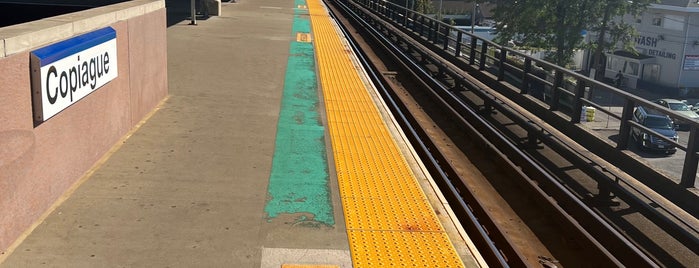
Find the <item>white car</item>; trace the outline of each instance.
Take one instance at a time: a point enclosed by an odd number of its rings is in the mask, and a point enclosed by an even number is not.
[[[695,121],[699,121],[699,114],[691,109],[689,105],[682,101],[674,99],[658,99],[653,102],[674,111],[675,112],[683,115]],[[686,119],[682,118],[672,118],[675,123],[682,128],[689,128],[689,123]]]

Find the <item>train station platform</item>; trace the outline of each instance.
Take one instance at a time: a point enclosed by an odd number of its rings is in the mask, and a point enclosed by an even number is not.
[[[167,2],[168,21],[167,38],[169,96],[89,171],[29,230],[0,259],[0,267],[401,267],[481,267],[485,264],[451,215],[450,210],[354,58],[319,0],[240,0],[222,4],[222,16],[210,17],[191,26],[185,17],[189,1]]]

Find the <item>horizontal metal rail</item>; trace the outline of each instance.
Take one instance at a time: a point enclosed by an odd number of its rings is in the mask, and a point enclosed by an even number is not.
[[[630,115],[621,118],[622,122],[619,131],[618,149],[626,149],[629,142],[628,137],[631,130],[629,123],[631,114],[636,106],[652,107],[674,118],[684,119],[690,126],[690,137],[697,136],[695,132],[699,131],[699,123],[683,115],[637,96],[546,61],[534,58],[513,48],[507,47],[485,39],[466,31],[451,26],[436,19],[384,0],[357,0],[356,2],[381,15],[388,21],[403,28],[408,29],[445,51],[457,46],[469,50],[471,54],[465,54],[458,52],[459,56],[466,57],[470,64],[477,64],[479,70],[487,70],[497,77],[498,81],[504,81],[506,76],[515,77],[521,77],[522,73],[530,79],[538,79],[543,80],[545,91],[550,93],[552,99],[548,102],[552,111],[559,111],[563,108],[570,115],[569,119],[571,123],[579,123],[580,112],[584,103],[592,103],[593,101],[573,92],[580,84],[592,88],[606,90],[622,99],[625,104],[621,112]],[[685,146],[677,147],[686,152],[682,173],[679,184],[684,187],[693,187],[696,181],[696,176],[699,163],[699,142],[690,142]],[[512,64],[510,57],[524,60],[537,68],[520,67],[516,64]],[[459,36],[466,36],[472,41],[466,42],[450,38],[450,33],[455,33]],[[527,88],[531,83],[522,83],[518,85],[526,95]],[[450,43],[453,39],[454,46],[445,46],[444,43]],[[603,113],[612,114],[604,109],[597,109]],[[571,99],[571,103],[562,102]],[[572,96],[561,96],[566,93]],[[596,148],[587,148],[594,151]],[[545,75],[540,79],[539,75]]]
[[[655,211],[657,208],[650,207],[637,197],[639,195],[646,199],[653,200],[653,198],[637,189],[631,184],[621,181],[617,178],[616,182],[610,183],[623,183],[632,189],[637,194],[632,194],[621,188],[615,190],[620,196],[624,196],[625,200],[630,200],[639,207],[643,207],[643,214],[670,233],[674,237],[690,248],[696,249],[699,244],[697,237],[685,230],[685,228],[696,234],[698,228],[678,217],[665,208],[665,212],[671,215],[680,225],[661,216]],[[594,81],[590,80],[583,76],[581,80],[584,83],[578,83],[576,88],[571,89],[573,92],[564,88],[562,80],[563,75],[578,75],[567,70],[555,71],[555,79],[552,81],[540,78],[537,74],[531,72],[531,62],[539,62],[539,60],[529,58],[525,58],[524,68],[519,70],[519,76],[524,78],[522,80],[529,83],[538,82],[545,84],[550,87],[558,89],[558,100],[562,97],[567,98],[578,98],[573,102],[582,109],[582,105],[596,106],[601,110],[605,110],[601,106],[585,98],[581,98],[581,89],[583,89],[587,82],[593,82],[604,87],[609,87]],[[501,52],[499,57],[482,57],[487,54],[484,48],[489,44],[493,46],[496,45],[486,40],[481,42],[481,60],[477,61],[473,57],[477,50],[473,44],[478,42],[478,37],[471,36],[471,45],[467,44],[460,44],[466,46],[471,53],[470,62],[484,62],[483,58],[502,64],[498,68],[496,74],[502,76],[505,69],[514,69],[519,68],[513,64],[509,64],[504,56],[506,54]],[[433,31],[425,30],[436,22],[429,22],[432,18],[423,18],[418,15],[414,15],[401,21],[414,22],[411,27],[421,29],[418,33],[432,32],[432,34],[424,38],[444,50],[441,42],[434,42],[441,39],[433,37],[442,33],[442,28],[437,28]],[[634,102],[649,104],[649,102],[619,90],[622,95],[628,95],[625,104],[624,115],[619,116],[610,112],[610,116],[620,119],[625,119],[626,128],[637,127],[646,130],[650,130],[628,119],[629,113],[634,107]],[[424,52],[419,52],[422,56],[422,61],[429,61],[436,66],[440,66],[444,63],[428,58]],[[440,73],[445,72],[456,79],[458,79],[463,76],[452,72],[447,68],[438,67]],[[683,147],[685,146],[675,143],[679,149],[686,150],[692,146]],[[379,14],[385,14],[391,10],[383,8],[383,12],[376,12]],[[453,40],[447,35],[443,35],[445,40]],[[457,84],[465,84],[469,82],[459,80]],[[592,169],[587,169],[589,173],[597,172]],[[369,24],[378,25],[378,22],[369,22]],[[464,53],[457,52],[455,56],[460,56]],[[417,48],[408,48],[408,50],[420,50]],[[465,34],[460,31],[457,36]],[[580,118],[579,113],[578,115],[571,118]],[[600,182],[603,184],[610,184],[609,182]],[[367,1],[376,3],[382,1]],[[526,88],[522,90],[526,94]],[[613,88],[607,88],[613,90],[618,91]],[[386,7],[383,4],[379,7]],[[670,143],[675,141],[668,140]],[[651,130],[650,133],[656,133]],[[586,163],[580,162],[581,165]],[[527,55],[519,55],[525,57]],[[507,74],[511,76],[514,74]],[[610,187],[614,185],[607,185]],[[571,119],[572,122],[576,121]]]
[[[509,267],[508,263],[501,253],[502,248],[497,247],[470,208],[470,206],[460,197],[459,191],[454,185],[449,182],[447,171],[443,170],[426,144],[424,136],[417,132],[420,131],[412,127],[415,123],[411,120],[401,111],[405,110],[393,98],[388,89],[384,86],[386,83],[377,73],[373,65],[368,62],[366,56],[347,32],[347,28],[341,25],[341,29],[348,37],[349,43],[355,52],[371,79],[380,91],[385,100],[389,105],[394,116],[396,116],[400,124],[407,133],[412,144],[417,146],[418,151],[423,159],[428,161],[431,173],[442,178],[439,182],[443,182],[449,191],[442,193],[449,198],[450,204],[460,219],[469,219],[469,222],[462,222],[468,231],[469,229],[471,237],[479,246],[479,250],[482,255],[489,265],[494,265],[498,267]],[[358,20],[362,19],[353,14],[351,10],[341,2],[337,2],[339,6],[344,7],[346,13]]]
[[[537,178],[544,178],[556,187],[558,192],[568,195],[565,199],[570,200],[567,205],[576,207],[580,211],[588,211],[584,214],[596,219],[597,225],[607,226],[607,233],[603,236],[608,238],[615,237],[621,241],[625,239],[589,209],[547,173],[544,169],[540,167],[514,144],[510,143],[510,141],[483,119],[481,119],[477,112],[473,110],[466,104],[460,103],[458,109],[469,114],[467,117],[478,121],[479,127],[472,127],[476,133],[484,133],[478,135],[487,135],[489,137],[495,137],[499,144],[495,144],[491,148],[507,149],[501,153],[504,159],[517,159],[512,165],[523,167],[530,171],[535,173]],[[624,254],[626,263],[634,263],[638,265],[649,266],[654,266],[652,261],[649,259],[637,249],[627,240],[624,246],[614,247],[618,251],[624,251],[624,249],[632,249],[631,252],[637,252],[632,255],[628,250]],[[547,202],[558,210],[559,215],[568,215],[557,203],[554,203],[544,197],[543,201]],[[616,260],[614,255],[605,250],[599,243],[594,242],[600,250],[602,255],[606,255],[610,260]],[[430,74],[426,74],[419,66],[415,65],[412,69],[416,72],[422,72],[422,79],[433,79]],[[581,232],[591,241],[596,241],[593,235],[587,233],[582,227],[572,227]],[[458,97],[453,95],[445,98],[453,105],[460,102]],[[541,197],[548,195],[536,186],[533,180],[529,179],[528,182],[532,183],[531,187],[540,192]],[[383,43],[387,46],[393,46],[392,40],[386,39],[379,34],[378,38],[384,38]],[[632,261],[626,257],[633,255],[639,256],[636,261]],[[441,94],[452,94],[446,88],[442,88]],[[529,177],[517,168],[512,168],[515,172],[519,171],[523,177]],[[574,225],[576,221],[571,218],[567,221]],[[439,82],[433,81],[433,86],[439,86]],[[372,22],[363,22],[367,26],[372,25]],[[394,48],[393,50],[400,53],[400,49]],[[619,265],[622,263],[615,261],[611,262]],[[362,16],[362,20],[367,19]],[[403,58],[408,58],[404,54]],[[486,138],[484,141],[489,142]]]
[[[585,85],[590,85],[585,82],[593,82],[592,86],[601,86],[607,89],[615,91],[626,97],[623,113],[621,117],[609,112],[610,116],[621,119],[622,123],[621,132],[626,134],[619,136],[621,140],[617,146],[618,149],[623,149],[627,147],[621,144],[629,135],[632,127],[636,127],[657,135],[659,138],[676,145],[678,149],[689,151],[699,143],[694,143],[692,138],[697,130],[693,125],[690,135],[690,144],[685,146],[674,141],[631,120],[630,117],[633,110],[635,101],[642,103],[647,106],[668,110],[629,93],[615,89],[581,75],[540,60],[532,58],[518,52],[520,56],[525,58],[529,62],[539,62],[551,68],[558,70],[554,73],[559,74],[559,78],[550,83],[547,79],[541,81],[553,88],[557,88],[557,99],[561,99],[561,97],[576,98],[575,103],[578,108],[572,111],[578,111],[577,115],[571,117],[571,122],[574,122],[580,118],[580,112],[584,103],[594,103],[582,97],[581,91]],[[669,223],[662,219],[662,216],[656,215],[653,221],[657,223],[662,223],[661,226],[676,239],[682,242],[699,254],[699,238],[687,232],[688,229],[695,234],[699,232],[699,227],[692,224],[679,217],[669,210],[661,206],[660,208],[673,217],[679,224]],[[575,89],[575,94],[554,85],[561,84],[560,76],[564,74],[570,74],[580,78],[584,81],[578,84],[578,88]],[[617,175],[616,180],[632,188],[634,192],[657,204],[661,203],[656,200],[635,187],[633,184],[626,182]],[[631,202],[641,207],[645,207],[645,203],[641,199],[633,198]],[[488,45],[495,46],[498,45],[488,40],[480,40],[483,48]],[[428,17],[419,20],[422,21],[433,21],[425,25],[431,25],[439,21]],[[527,75],[531,75],[530,79],[540,79],[535,73],[524,73]],[[481,38],[467,33],[461,33],[470,35],[472,42]],[[389,6],[393,4],[379,0],[374,1]],[[385,13],[378,12],[378,14],[384,14],[392,10],[385,8],[381,10]],[[652,215],[658,213],[653,211],[646,211],[645,215]],[[464,76],[452,73],[451,75],[457,79]],[[397,24],[393,21],[389,21],[395,26],[403,27],[405,25]],[[600,158],[613,162],[606,158],[606,155],[601,154]],[[697,153],[692,154],[688,152],[689,158],[697,155]],[[438,66],[445,64],[441,62],[433,62]],[[487,54],[484,48],[481,51],[482,55]],[[415,12],[415,16],[420,16],[425,16]],[[594,152],[594,148],[585,148]],[[440,67],[440,71],[447,69]],[[364,1],[355,1],[360,4]],[[520,70],[523,72],[528,68]],[[398,6],[392,5],[395,7],[402,8]],[[373,0],[365,0],[364,2],[369,1]],[[465,83],[461,81],[458,83]],[[462,31],[457,29],[454,30]],[[599,110],[604,111],[604,109]]]

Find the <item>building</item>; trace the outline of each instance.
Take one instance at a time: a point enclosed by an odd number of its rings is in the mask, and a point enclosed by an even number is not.
[[[639,17],[633,18],[624,18],[634,26],[639,34],[635,41],[635,47],[639,54],[617,51],[606,54],[605,77],[614,78],[620,69],[627,79],[627,85],[634,88],[639,87],[654,89],[670,95],[676,94],[683,97],[689,93],[693,95],[699,95],[699,0],[662,0],[660,4],[651,4],[647,10]]]

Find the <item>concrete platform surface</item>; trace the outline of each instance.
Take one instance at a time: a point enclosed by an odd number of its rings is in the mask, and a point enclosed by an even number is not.
[[[189,1],[168,1],[168,70],[170,97],[160,105],[158,110],[84,179],[69,197],[52,211],[0,266],[6,267],[280,267],[285,264],[318,264],[351,267],[347,238],[337,191],[331,191],[335,226],[296,224],[305,215],[282,215],[273,219],[267,217],[264,207],[268,199],[267,188],[275,144],[275,138],[289,47],[292,40],[291,25],[294,14],[293,1],[271,0],[243,0],[236,3],[223,3],[223,16],[201,20],[194,27],[184,17]],[[336,180],[331,179],[328,187],[337,188]]]

